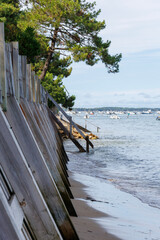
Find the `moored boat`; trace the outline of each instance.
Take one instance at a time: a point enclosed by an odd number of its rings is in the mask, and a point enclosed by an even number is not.
[[[116,115],[111,115],[110,118],[113,119],[120,119],[120,117]]]

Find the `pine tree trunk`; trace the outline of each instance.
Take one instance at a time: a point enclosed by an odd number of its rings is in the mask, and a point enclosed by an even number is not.
[[[39,78],[41,80],[43,80],[46,75],[47,71],[48,71],[49,67],[54,51],[57,37],[58,31],[58,29],[55,29],[54,33],[51,43],[50,51],[49,49],[48,55],[46,60],[41,74]]]

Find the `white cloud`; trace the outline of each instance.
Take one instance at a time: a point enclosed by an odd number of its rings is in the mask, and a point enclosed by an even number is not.
[[[98,9],[99,7],[102,11],[99,19],[105,19],[107,25],[106,29],[102,33],[103,38],[110,40],[112,41],[111,48],[111,52],[118,53],[120,52],[125,53],[137,52],[152,49],[160,48],[160,33],[159,29],[160,23],[160,0],[133,0],[135,1],[127,0],[96,0]]]
[[[86,92],[88,91],[82,93],[78,91],[75,92],[76,96],[77,96],[76,103],[75,107],[93,107],[114,106],[119,106],[123,107],[127,106],[134,107],[138,106],[141,107],[160,107],[160,94],[159,96],[160,89],[145,90],[141,89],[143,90],[131,91],[125,91],[109,92],[105,91],[97,92],[98,91],[92,92]]]

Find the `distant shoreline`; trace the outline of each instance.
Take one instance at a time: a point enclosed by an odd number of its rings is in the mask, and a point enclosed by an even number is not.
[[[156,111],[160,111],[160,108],[148,108],[144,107],[146,108],[140,107],[140,108],[124,107],[96,107],[94,108],[73,108],[73,111],[145,111],[150,110],[154,112]]]

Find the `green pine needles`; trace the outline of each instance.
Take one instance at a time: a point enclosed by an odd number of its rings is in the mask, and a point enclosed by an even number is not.
[[[6,9],[4,0],[0,7],[1,12],[0,15],[0,20],[6,19],[6,25],[10,22],[10,18],[14,13],[14,26],[13,31],[18,31],[14,34],[20,43],[21,55],[24,51],[28,58],[28,61],[33,63],[34,70],[38,73],[44,87],[49,90],[51,95],[59,102],[69,107],[74,104],[75,96],[69,96],[62,93],[65,92],[62,82],[63,77],[67,77],[71,74],[71,70],[70,66],[73,61],[78,62],[82,61],[91,66],[95,65],[99,61],[103,62],[109,73],[115,73],[119,71],[119,63],[121,59],[121,54],[111,55],[109,53],[110,41],[105,41],[100,37],[100,33],[105,27],[105,21],[98,21],[97,19],[101,11],[95,9],[96,3],[90,3],[85,0],[29,0],[24,3],[17,1],[16,5],[12,3],[16,1],[8,0],[8,6],[12,7],[8,13]],[[37,46],[35,47],[27,46],[25,51],[25,41],[20,41],[23,39],[31,39],[28,41],[32,42],[32,46]],[[57,83],[57,88],[55,91],[55,86]],[[57,92],[56,96],[53,92]]]

